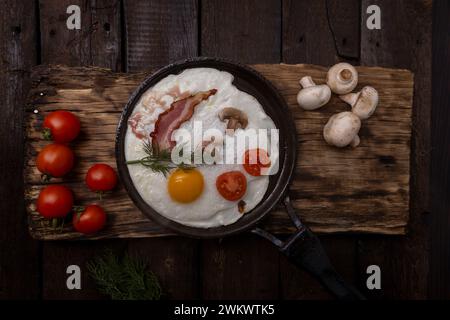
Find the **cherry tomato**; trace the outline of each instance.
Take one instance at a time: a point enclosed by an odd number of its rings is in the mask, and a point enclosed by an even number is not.
[[[216,178],[216,187],[219,193],[227,200],[232,201],[236,201],[240,199],[245,194],[247,187],[247,181],[245,175],[239,171],[231,171],[222,174]]]
[[[37,210],[41,216],[48,219],[53,218],[60,218],[64,217],[71,211],[73,204],[73,195],[70,189],[64,186],[60,185],[49,185],[40,191],[37,201]]]
[[[80,232],[84,234],[89,234],[94,233],[100,230],[104,227],[106,220],[106,215],[104,211],[100,206],[96,205],[88,205],[83,211],[79,213],[75,212],[73,215],[73,225],[76,231]]]
[[[68,111],[61,110],[59,111],[55,111],[51,113],[45,117],[43,125],[44,131],[44,138],[60,143],[66,143],[71,141],[75,139],[78,135],[80,131],[80,122],[77,116],[72,113]]]
[[[60,144],[50,144],[45,146],[38,155],[36,162],[38,170],[44,174],[53,177],[59,177],[63,176],[69,172],[72,168],[74,164],[74,154],[72,150],[68,147],[64,145]]]
[[[110,165],[99,163],[101,164],[96,164],[91,167],[88,171],[86,175],[85,181],[88,187],[93,191],[100,191],[98,192],[108,191],[112,190],[117,184],[117,175],[114,169]]]
[[[264,149],[252,149],[246,151],[244,155],[244,161],[243,165],[246,172],[253,176],[260,176],[265,168],[269,168],[271,164],[270,159],[267,153]]]

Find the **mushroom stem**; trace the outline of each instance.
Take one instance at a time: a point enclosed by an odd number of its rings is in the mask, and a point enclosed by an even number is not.
[[[309,76],[305,76],[301,78],[299,82],[300,84],[303,88],[306,88],[310,87],[315,86],[315,84],[311,77]]]
[[[338,76],[339,80],[340,80],[344,82],[348,82],[352,81],[352,74],[351,70],[347,69],[343,69],[339,72]]]
[[[347,93],[349,94],[341,95],[340,94],[339,98],[351,106],[355,105],[356,102],[358,98],[360,93]]]
[[[360,139],[359,135],[356,135],[352,141],[351,140],[350,146],[354,148],[358,146],[360,143]]]
[[[375,111],[378,104],[379,96],[377,90],[369,86],[365,86],[360,92],[356,93],[351,93],[339,96],[341,97],[339,98],[349,104],[352,108],[352,112],[358,116],[362,120],[368,119]]]
[[[339,63],[329,68],[327,75],[327,84],[334,93],[339,94],[346,94],[351,92],[356,86],[358,82],[358,73],[356,69],[351,65],[347,63]]]

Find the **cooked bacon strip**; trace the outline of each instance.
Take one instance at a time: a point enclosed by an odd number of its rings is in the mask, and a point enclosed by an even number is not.
[[[128,123],[131,127],[132,131],[138,139],[142,139],[144,138],[144,134],[138,130],[138,125],[142,118],[142,114],[139,112],[138,112],[132,116],[133,117],[129,118]]]
[[[194,112],[195,107],[204,100],[207,100],[210,96],[215,94],[218,90],[212,89],[208,91],[199,92],[186,98],[173,102],[170,108],[159,115],[158,119],[155,124],[155,129],[150,135],[152,139],[152,146],[155,151],[170,150],[176,145],[175,141],[171,141],[171,137],[174,130],[178,129],[182,123],[190,119]]]

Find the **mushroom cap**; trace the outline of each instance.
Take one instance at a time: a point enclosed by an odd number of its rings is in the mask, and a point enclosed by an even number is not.
[[[361,120],[365,120],[369,118],[373,114],[376,109],[379,100],[379,96],[377,90],[369,86],[365,86],[360,92],[356,93],[352,93],[345,95],[339,97],[346,102],[352,106],[352,112],[356,114]]]
[[[330,68],[327,74],[327,78],[326,80],[327,84],[334,93],[339,94],[345,94],[351,92],[356,86],[358,82],[358,73],[354,67],[348,63],[338,63]]]
[[[323,135],[325,140],[328,144],[333,145],[337,147],[344,147],[351,144],[356,147],[359,144],[358,139],[359,141],[358,133],[360,129],[361,125],[361,121],[358,116],[348,111],[346,112],[342,112],[334,115],[330,118],[325,126],[323,131]]]
[[[319,108],[326,104],[330,100],[331,96],[331,92],[330,88],[326,85],[315,85],[313,86],[307,87],[299,91],[297,95],[297,101],[300,107],[306,110],[314,110]]]

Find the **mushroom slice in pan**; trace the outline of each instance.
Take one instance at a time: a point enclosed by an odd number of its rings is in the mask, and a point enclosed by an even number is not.
[[[232,130],[240,129],[244,129],[247,127],[248,123],[248,118],[246,114],[240,110],[232,107],[226,107],[220,111],[218,115],[220,120],[224,121],[228,120],[227,127],[227,129],[234,129]]]

